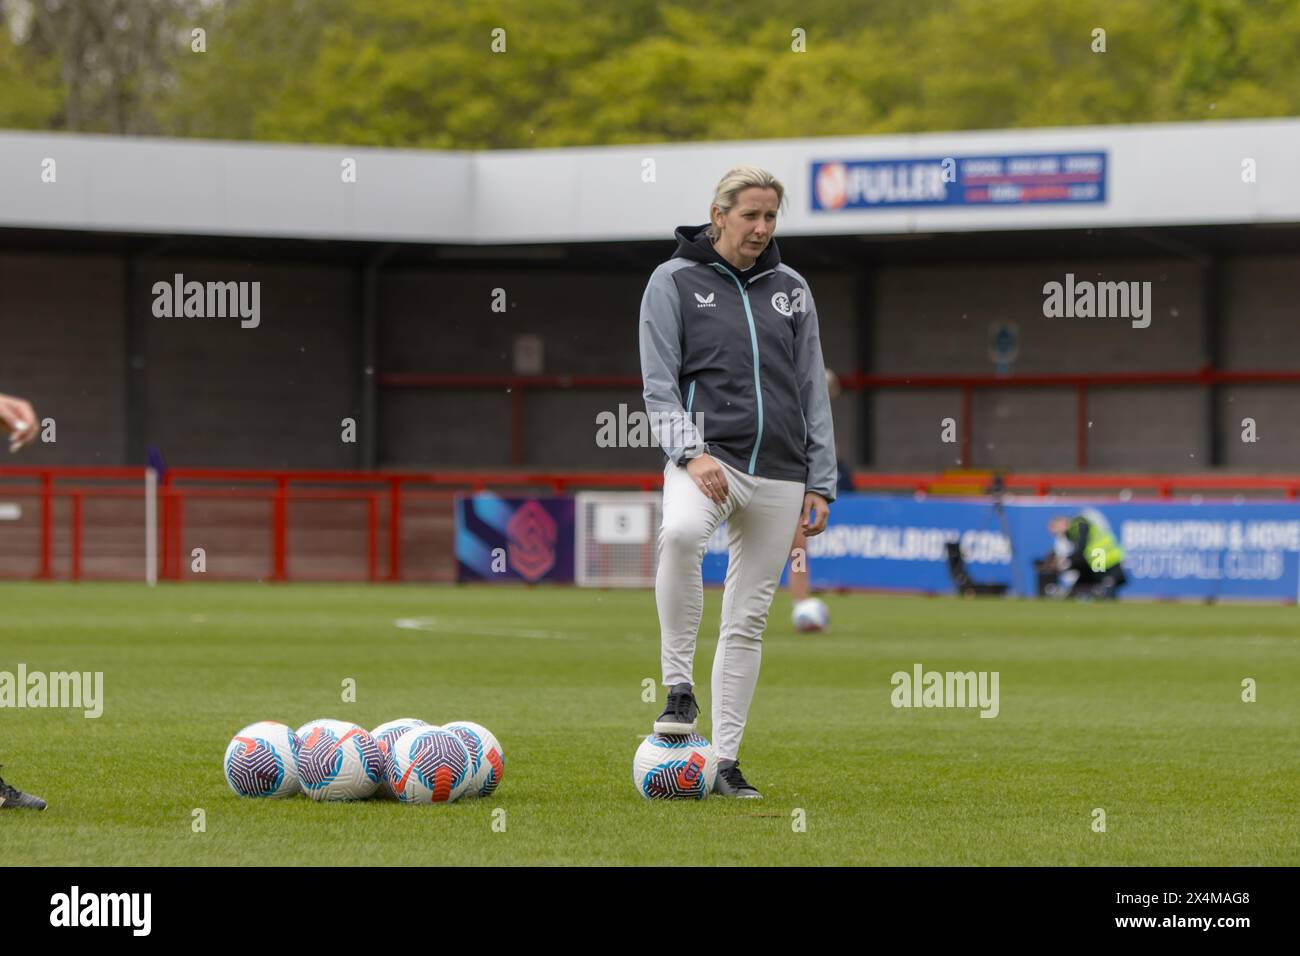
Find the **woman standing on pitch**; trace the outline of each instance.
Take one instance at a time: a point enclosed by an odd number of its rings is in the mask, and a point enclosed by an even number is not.
[[[717,186],[706,226],[678,227],[675,257],[655,268],[643,297],[639,323],[645,403],[658,441],[667,456],[656,584],[664,685],[670,688],[666,707],[653,727],[656,734],[694,733],[698,709],[693,693],[693,659],[703,605],[701,563],[707,540],[723,520],[729,524],[729,555],[719,640],[712,673],[712,731],[719,763],[715,793],[743,798],[762,795],[742,777],[736,759],[759,671],[762,632],[797,523],[809,537],[823,531],[836,490],[836,457],[828,392],[812,295],[803,277],[781,262],[773,234],[785,188],[767,171],[746,165],[729,171]]]

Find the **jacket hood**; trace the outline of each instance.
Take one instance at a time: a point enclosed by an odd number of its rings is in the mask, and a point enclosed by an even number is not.
[[[775,237],[770,240],[757,259],[754,267],[744,272],[740,271],[716,251],[706,232],[708,224],[695,226],[680,226],[674,231],[679,244],[673,258],[680,257],[703,263],[719,263],[741,279],[775,268],[781,260]]]

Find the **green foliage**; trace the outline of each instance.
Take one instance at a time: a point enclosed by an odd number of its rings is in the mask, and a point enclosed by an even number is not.
[[[50,128],[61,108],[61,100],[56,63],[36,57],[13,42],[8,30],[0,29],[0,127],[37,129]]]
[[[207,29],[207,53],[184,50],[152,67],[166,75],[119,86],[152,91],[148,117],[133,123],[179,136],[471,149],[770,138],[1278,116],[1300,114],[1300,5],[1290,0],[961,0],[777,0],[759,5],[703,5],[680,0],[485,0],[469,4],[452,0],[286,0],[274,3],[240,0],[195,5],[194,0],[151,0],[152,16]],[[67,111],[55,106],[66,68],[54,26],[43,45],[0,43],[0,122],[15,126],[59,126]],[[72,128],[113,128],[113,122],[89,115]],[[1096,30],[1105,30],[1105,52],[1094,49]]]
[[[320,56],[326,31],[353,5],[346,0],[279,0],[273,3],[237,2],[214,5],[206,16],[195,22],[207,32],[206,53],[189,53],[178,61],[175,89],[158,104],[163,123],[170,135],[242,140],[258,138],[258,119],[276,107],[285,90],[309,71]]]
[[[198,17],[204,0],[5,0],[0,7],[6,43],[18,49],[17,62],[29,73],[13,77],[18,86],[16,99],[34,106],[39,123],[24,123],[20,112],[16,125],[38,125],[52,128],[122,134],[147,134],[160,132],[156,118],[156,104],[172,85],[176,60],[189,45],[188,30]],[[40,91],[38,97],[26,92],[34,87]]]

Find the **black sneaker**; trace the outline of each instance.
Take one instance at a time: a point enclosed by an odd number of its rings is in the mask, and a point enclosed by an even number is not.
[[[720,761],[718,769],[713,792],[722,796],[750,799],[762,799],[761,793],[746,781],[739,769],[738,763],[734,761]]]
[[[698,707],[690,684],[674,684],[668,695],[665,708],[653,725],[653,733],[669,735],[687,735],[695,732]]]
[[[0,809],[24,809],[45,810],[47,805],[44,800],[16,789],[0,779]]]

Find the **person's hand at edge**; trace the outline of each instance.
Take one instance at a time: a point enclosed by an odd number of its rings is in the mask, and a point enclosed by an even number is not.
[[[0,394],[0,427],[10,436],[9,449],[11,453],[16,452],[33,442],[38,434],[36,413],[28,401],[17,397]]]

